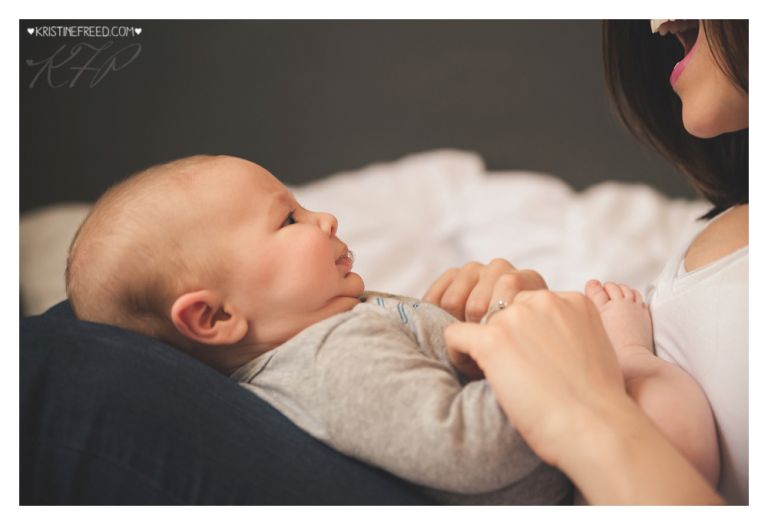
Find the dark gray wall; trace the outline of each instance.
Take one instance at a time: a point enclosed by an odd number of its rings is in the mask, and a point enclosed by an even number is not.
[[[602,73],[600,21],[191,21],[81,22],[85,25],[121,25],[141,28],[141,35],[120,38],[50,37],[28,35],[27,29],[63,22],[21,21],[21,209],[25,210],[61,200],[94,200],[110,183],[151,164],[194,153],[223,153],[246,157],[264,165],[287,183],[297,183],[374,161],[389,160],[414,151],[448,147],[475,150],[483,156],[491,169],[533,169],[560,175],[578,189],[606,179],[647,182],[674,196],[693,196],[681,177],[654,154],[641,148],[619,127],[610,111]],[[116,52],[115,70],[101,77],[99,71],[85,70],[76,78],[79,69],[92,57],[88,67],[99,68]],[[98,48],[113,43],[98,53],[85,46],[72,56],[81,42]],[[50,69],[39,63],[59,50]]]

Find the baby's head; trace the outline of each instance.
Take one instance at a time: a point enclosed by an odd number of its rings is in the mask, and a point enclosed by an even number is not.
[[[113,187],[98,200],[78,231],[70,249],[66,275],[67,294],[78,319],[115,325],[166,341],[225,372],[282,343],[311,324],[355,306],[364,287],[361,277],[352,271],[347,246],[336,237],[337,222],[334,216],[302,209],[288,189],[263,168],[251,162],[233,157],[194,156],[150,168]]]

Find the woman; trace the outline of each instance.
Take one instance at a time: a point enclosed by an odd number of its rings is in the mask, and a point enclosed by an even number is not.
[[[621,119],[639,139],[659,150],[686,175],[692,184],[713,206],[701,231],[673,257],[649,293],[657,356],[675,362],[695,377],[708,396],[718,427],[722,466],[718,490],[729,503],[748,503],[747,398],[748,188],[748,21],[652,21],[653,33],[647,21],[609,21],[604,25],[604,51],[607,82]],[[492,385],[505,412],[540,456],[568,474],[591,503],[716,503],[723,500],[626,395],[615,356],[593,304],[581,294],[546,292],[542,278],[533,272],[518,272],[498,260],[487,267],[472,265],[445,274],[432,287],[425,298],[473,321],[490,305],[502,300],[510,306],[492,317],[487,326],[464,324],[452,326],[445,334],[452,351],[472,357],[457,364],[466,368],[476,363]]]

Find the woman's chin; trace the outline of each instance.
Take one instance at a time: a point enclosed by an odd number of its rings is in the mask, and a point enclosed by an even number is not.
[[[726,130],[716,127],[709,126],[703,125],[694,125],[688,126],[684,124],[686,131],[691,135],[697,138],[702,139],[710,139],[718,136],[724,133],[731,131],[737,131],[735,130]]]
[[[683,126],[688,133],[693,136],[702,139],[709,139],[727,133],[739,131],[748,127],[748,120],[739,118],[738,120],[735,113],[728,111],[719,111],[715,108],[711,106],[706,108],[690,108],[683,104],[682,116]]]
[[[687,111],[684,105],[682,119],[684,129],[691,135],[698,138],[705,139],[711,138],[723,133],[714,119],[708,118],[695,111]]]

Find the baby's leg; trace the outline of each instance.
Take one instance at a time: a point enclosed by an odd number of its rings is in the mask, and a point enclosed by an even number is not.
[[[713,486],[717,484],[719,473],[719,455],[714,420],[705,395],[693,378],[676,366],[653,355],[652,324],[650,314],[639,293],[625,285],[605,284],[593,280],[586,284],[585,293],[598,308],[605,328],[617,354],[627,393],[655,423],[667,437],[699,470]]]
[[[651,317],[648,309],[644,302],[640,293],[623,284],[619,285],[610,282],[603,285],[598,281],[592,280],[586,284],[585,293],[598,308],[606,331],[618,355],[635,352],[642,349],[653,353],[653,338]]]

